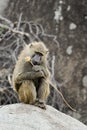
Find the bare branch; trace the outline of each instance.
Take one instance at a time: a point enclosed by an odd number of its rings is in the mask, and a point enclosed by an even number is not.
[[[0,24],[0,28],[1,27],[5,29],[7,29],[14,33],[27,36],[27,37],[31,36],[27,33],[23,32],[13,29],[12,29],[6,25]]]
[[[22,13],[21,12],[19,19],[18,24],[16,29],[19,30],[21,22],[22,17]]]
[[[5,18],[0,15],[0,19],[3,21],[4,21],[11,27],[13,27],[13,23],[9,20]]]

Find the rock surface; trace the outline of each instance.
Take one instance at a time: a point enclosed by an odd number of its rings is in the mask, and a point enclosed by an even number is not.
[[[16,104],[12,105],[7,105],[0,108],[0,129],[3,130],[13,130],[11,129],[16,130],[54,130],[52,129],[57,130],[87,130],[87,126],[86,126],[80,122],[73,118],[64,114],[49,106],[47,106],[47,110],[43,110],[37,107],[29,105],[21,104]]]

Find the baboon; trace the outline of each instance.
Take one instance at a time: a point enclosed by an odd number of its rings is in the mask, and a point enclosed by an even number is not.
[[[48,69],[48,62],[47,58],[48,54],[48,50],[46,46],[45,46],[43,42],[33,42],[28,45],[26,45],[26,46],[19,56],[18,59],[17,64],[16,62],[15,68],[13,74],[13,86],[16,92],[18,93],[20,101],[25,103],[28,104],[33,104],[44,109],[46,109],[46,107],[45,102],[50,92],[49,86],[49,82],[48,82],[50,75],[50,73]]]

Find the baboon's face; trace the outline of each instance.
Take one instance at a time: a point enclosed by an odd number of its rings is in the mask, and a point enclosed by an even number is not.
[[[40,65],[42,61],[43,54],[39,52],[34,52],[36,53],[32,56],[31,60],[32,58],[32,63],[35,65]]]
[[[31,56],[32,63],[35,65],[40,65],[45,64],[47,60],[48,50],[45,45],[41,42],[36,43],[38,42],[33,42],[35,43],[31,43],[29,46],[29,52],[30,50],[32,55]]]

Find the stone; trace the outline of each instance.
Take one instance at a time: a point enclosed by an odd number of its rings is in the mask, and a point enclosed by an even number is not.
[[[44,110],[40,108],[30,105],[26,104],[21,104],[21,103],[19,104],[15,104],[3,106],[0,109],[0,129],[3,130],[26,130],[24,129],[29,130],[54,130],[52,129],[57,130],[87,130],[87,126],[86,126],[80,122],[73,118],[58,111],[50,106],[47,106],[47,110]]]

